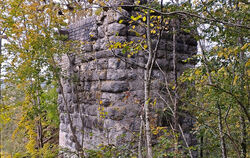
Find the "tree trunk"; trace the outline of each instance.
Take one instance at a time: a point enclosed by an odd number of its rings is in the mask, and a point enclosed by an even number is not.
[[[204,137],[202,135],[200,138],[200,158],[203,158],[203,147]]]
[[[147,63],[145,67],[144,74],[144,104],[145,116],[146,132],[147,150],[147,158],[151,158],[153,157],[152,148],[152,142],[150,125],[149,114],[150,113],[149,111],[150,93],[151,75],[150,76],[152,69],[150,69],[150,68],[153,63],[152,64],[153,58],[153,53],[151,40],[150,25],[150,10],[148,10],[147,17],[147,39],[148,47],[149,51],[148,52],[149,54]]]
[[[1,87],[2,89],[1,84],[2,86],[1,77],[1,73],[2,63],[0,63],[0,104],[2,104],[2,92],[1,89],[2,91]],[[2,149],[1,151],[2,147],[2,124],[0,124],[1,125],[0,128],[0,156],[1,158]],[[2,39],[0,36],[0,58],[2,55],[2,48],[1,50],[2,43]],[[0,35],[2,35],[1,33]]]
[[[193,156],[188,143],[185,136],[182,128],[180,124],[178,124],[180,131],[182,135],[184,141],[186,145],[186,147],[187,147],[189,152],[190,158],[193,158]]]
[[[173,65],[174,81],[174,110],[173,118],[174,120],[173,119],[174,127],[174,132],[177,133],[178,133],[178,115],[177,117],[178,109],[178,105],[177,105],[178,103],[177,96],[178,98],[177,93],[177,79],[176,62],[176,31],[175,20],[173,20],[173,37],[172,41],[173,47]],[[178,152],[178,136],[176,133],[175,140],[175,151],[177,155]]]
[[[247,136],[245,120],[244,116],[241,112],[240,117],[241,134],[241,158],[246,158],[247,152]],[[240,82],[240,86],[241,92],[245,92],[244,91],[245,81],[244,82],[245,74],[245,64],[242,64],[241,67]],[[247,62],[243,60],[245,60],[245,56],[243,51],[241,51],[240,54],[240,61],[241,63],[245,63]],[[243,46],[243,39],[240,37],[239,36],[238,41],[239,45]],[[245,94],[241,93],[241,97],[243,101],[244,99],[244,95]]]
[[[218,122],[219,132],[220,138],[221,148],[222,154],[222,158],[227,158],[227,155],[225,141],[223,131],[222,119],[221,108],[219,104],[220,103],[217,103],[218,109]]]
[[[241,158],[246,158],[247,152],[247,143],[246,138],[247,140],[247,135],[246,128],[245,119],[243,115],[243,113],[240,117],[241,131]]]
[[[140,116],[141,120],[140,131],[139,137],[138,150],[138,158],[143,158],[142,155],[142,147],[143,133],[143,128],[144,124],[143,117],[142,115]]]
[[[41,120],[40,118],[37,123],[37,137],[38,145],[39,149],[43,148],[43,136],[42,132],[43,130]]]

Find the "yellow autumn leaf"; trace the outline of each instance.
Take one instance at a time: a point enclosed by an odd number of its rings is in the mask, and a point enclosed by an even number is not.
[[[151,30],[151,33],[154,34],[157,32],[155,30]]]
[[[223,52],[218,52],[218,57],[222,57],[223,56]]]
[[[219,69],[218,72],[224,72],[225,71],[225,67],[223,67]]]
[[[247,49],[247,48],[249,45],[249,43],[248,43],[244,44],[244,46],[240,49],[243,50]]]
[[[193,79],[192,75],[191,77],[190,75],[187,79],[190,81]]]
[[[144,23],[146,21],[146,17],[143,17],[142,21],[143,19]]]
[[[103,102],[102,99],[99,103],[100,105],[104,103]]]
[[[225,60],[226,59],[228,59],[228,55],[224,53]]]
[[[200,75],[201,72],[198,68],[195,72],[196,75]]]
[[[116,8],[121,12],[122,12],[122,8],[120,7]]]
[[[250,58],[246,63],[245,65],[246,67],[250,66]]]
[[[143,47],[144,49],[148,49],[146,48],[148,47],[145,43]]]
[[[247,71],[247,76],[250,76],[250,69],[248,70]]]
[[[99,4],[101,6],[105,6],[106,4],[102,1],[100,1]]]
[[[238,79],[238,75],[236,75],[233,82],[233,85],[236,85],[237,79]]]
[[[120,20],[119,22],[120,24],[125,20]]]

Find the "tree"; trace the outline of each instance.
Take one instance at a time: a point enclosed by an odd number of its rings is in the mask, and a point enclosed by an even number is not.
[[[247,130],[249,127],[245,121],[249,121],[249,112],[246,107],[249,107],[248,84],[249,77],[248,68],[249,57],[247,54],[248,50],[247,33],[249,29],[247,26],[247,19],[244,15],[247,8],[244,2],[236,2],[234,3],[230,1],[216,2],[209,1],[196,4],[198,10],[200,10],[202,15],[206,15],[208,18],[219,19],[213,22],[211,20],[206,26],[201,25],[198,39],[201,49],[201,53],[198,57],[200,65],[186,73],[183,77],[184,80],[189,80],[193,82],[194,86],[190,87],[193,98],[189,102],[192,106],[192,112],[194,107],[197,107],[196,111],[193,115],[197,117],[197,128],[200,133],[199,136],[201,140],[200,157],[215,155],[221,151],[221,157],[246,157],[247,150],[246,146]],[[215,46],[207,46],[204,40]],[[223,18],[224,23],[218,22]],[[216,144],[221,147],[219,149]],[[213,8],[215,4],[217,7]],[[195,22],[199,25],[199,22]],[[212,153],[211,151],[216,151]]]
[[[58,128],[59,124],[57,108],[57,94],[55,90],[57,85],[55,76],[52,73],[58,71],[58,69],[54,69],[52,60],[56,55],[59,56],[64,50],[58,50],[55,48],[60,48],[63,44],[57,32],[57,30],[66,25],[65,17],[57,15],[58,10],[63,10],[59,4],[56,4],[51,1],[21,0],[16,1],[12,0],[0,2],[2,10],[1,11],[1,28],[5,28],[5,33],[8,37],[8,41],[5,45],[6,51],[4,54],[5,71],[6,75],[4,77],[6,86],[5,88],[9,90],[14,87],[17,87],[17,90],[23,92],[23,98],[20,102],[16,102],[13,99],[6,95],[4,99],[9,101],[4,102],[9,105],[10,101],[13,105],[9,106],[11,112],[15,112],[15,108],[19,109],[21,113],[19,117],[20,121],[16,130],[14,133],[18,137],[19,133],[24,133],[27,139],[26,148],[26,153],[20,153],[34,157],[42,155],[46,157],[56,155],[57,151],[58,135]]]

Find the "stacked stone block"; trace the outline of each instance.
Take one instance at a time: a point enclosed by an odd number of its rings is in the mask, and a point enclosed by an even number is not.
[[[60,146],[74,151],[77,148],[74,141],[70,127],[67,115],[66,105],[64,100],[66,100],[76,133],[78,140],[84,148],[92,149],[97,147],[100,144],[111,144],[118,145],[124,143],[118,138],[123,135],[127,141],[131,140],[133,136],[132,132],[138,132],[140,127],[140,114],[142,113],[144,98],[144,90],[143,81],[144,69],[137,65],[145,65],[147,58],[145,52],[141,51],[130,58],[126,58],[121,49],[112,50],[108,49],[109,41],[118,42],[132,41],[141,40],[134,33],[129,31],[129,25],[126,23],[119,24],[120,19],[127,20],[125,19],[134,13],[124,10],[120,13],[111,9],[108,11],[101,14],[103,15],[89,17],[70,25],[68,29],[69,39],[82,41],[86,44],[82,45],[81,51],[63,57],[62,66],[63,70],[67,72],[67,78],[63,78],[63,88],[60,92],[58,100],[60,113],[60,136],[59,140]],[[188,63],[182,61],[195,54],[197,45],[196,41],[188,34],[178,35],[177,44],[177,69],[180,74],[183,70],[194,65]],[[172,42],[171,35],[165,33],[160,44],[157,56],[157,61],[161,67],[168,75],[168,81],[173,80],[172,47]],[[155,65],[152,76],[152,98],[157,98],[157,105],[153,108],[160,110],[167,106],[158,98],[158,93],[164,95],[164,86],[163,88],[164,77],[161,71]],[[183,120],[187,127],[192,126],[192,120]],[[138,26],[136,26],[137,31],[142,33],[146,30]],[[187,141],[192,142],[190,136]],[[157,119],[157,115],[151,115]]]

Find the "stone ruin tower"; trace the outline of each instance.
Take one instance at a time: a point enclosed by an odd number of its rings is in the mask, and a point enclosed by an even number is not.
[[[140,124],[140,116],[144,99],[144,90],[143,81],[144,69],[132,63],[145,64],[147,59],[145,52],[140,52],[127,59],[119,48],[114,51],[108,50],[109,41],[121,42],[130,41],[137,41],[141,37],[137,37],[134,32],[130,32],[128,24],[121,24],[118,22],[122,19],[126,20],[126,16],[131,16],[134,11],[125,9],[120,13],[111,9],[98,16],[93,16],[82,19],[70,25],[67,30],[70,39],[88,42],[82,45],[82,49],[68,56],[63,57],[61,64],[63,69],[69,77],[62,80],[63,86],[63,90],[59,90],[59,95],[58,99],[60,115],[60,124],[59,143],[62,148],[66,148],[74,151],[78,148],[72,133],[70,125],[71,123],[75,129],[75,135],[82,147],[90,149],[96,148],[100,144],[111,144],[118,145],[125,142],[121,140],[121,136],[125,136],[124,140],[131,140],[133,136],[131,132],[139,132]],[[177,64],[177,69],[178,73],[182,73],[185,69],[193,66],[193,64],[181,62],[197,53],[197,42],[189,34],[182,34],[177,36],[176,42]],[[159,47],[157,57],[157,61],[162,69],[167,75],[169,81],[173,80],[173,73],[172,36],[164,32]],[[157,98],[156,106],[158,110],[167,107],[157,94],[163,94],[164,88],[162,83],[164,82],[164,74],[155,66],[152,76],[152,88],[151,92],[152,98]],[[184,131],[190,131],[193,123],[191,119],[185,118],[180,121]],[[159,125],[164,126],[164,121],[159,120],[158,116],[152,113],[151,117],[156,119]],[[190,144],[194,141],[190,134],[185,132],[187,140]],[[142,32],[146,29],[136,27],[138,32]],[[66,108],[67,104],[70,115],[70,120]]]

